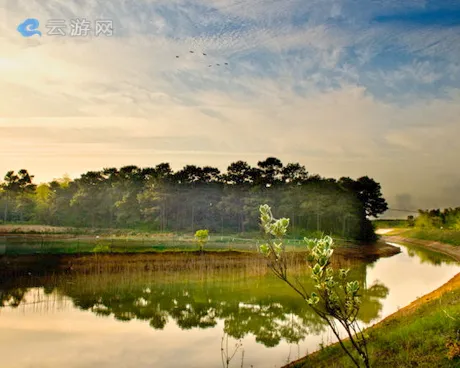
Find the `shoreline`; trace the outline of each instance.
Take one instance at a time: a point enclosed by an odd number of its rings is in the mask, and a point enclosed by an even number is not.
[[[172,251],[96,253],[64,254],[48,254],[0,255],[0,279],[13,277],[30,273],[38,276],[53,273],[87,273],[98,272],[102,269],[107,271],[122,272],[128,270],[169,272],[174,271],[189,271],[198,270],[203,271],[216,269],[255,268],[267,271],[266,259],[260,253],[253,251],[221,250],[223,251],[206,250],[202,253],[198,251],[177,251]],[[373,262],[380,258],[390,257],[401,252],[400,248],[383,242],[379,242],[368,245],[353,245],[339,246],[335,248],[332,261],[338,268],[356,261]],[[288,261],[293,268],[305,268],[305,258],[306,252],[297,251],[289,253]]]
[[[426,249],[438,252],[451,257],[460,263],[460,247],[458,247],[448,244],[435,241],[426,240],[410,238],[405,237],[397,235],[391,235],[387,236],[381,236],[385,242],[398,243],[398,242],[416,245]]]

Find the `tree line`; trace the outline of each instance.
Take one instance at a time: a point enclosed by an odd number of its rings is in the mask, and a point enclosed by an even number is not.
[[[153,167],[141,168],[133,165],[116,168],[105,168],[99,171],[89,171],[74,180],[65,177],[37,185],[33,183],[33,177],[27,170],[9,171],[0,185],[0,206],[3,210],[3,222],[32,222],[46,225],[109,228],[134,228],[161,231],[187,232],[205,228],[215,233],[242,233],[258,230],[258,212],[260,204],[265,203],[277,208],[280,216],[291,218],[292,232],[301,235],[306,232],[322,232],[358,240],[374,240],[375,236],[369,216],[377,217],[389,207],[382,196],[380,184],[366,176],[354,180],[345,176],[337,180],[309,174],[305,167],[297,163],[284,164],[276,157],[269,157],[253,167],[243,160],[231,163],[223,174],[215,167],[188,165],[174,173],[169,163],[161,163]]]
[[[410,226],[414,226],[418,228],[431,229],[441,228],[442,229],[456,230],[460,230],[460,207],[452,208],[425,210],[420,210],[416,219],[412,216],[408,216],[408,222]]]

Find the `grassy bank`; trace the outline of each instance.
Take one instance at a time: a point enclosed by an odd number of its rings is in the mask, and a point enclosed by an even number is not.
[[[106,254],[111,255],[138,254],[142,255],[168,253],[201,253],[194,241],[178,240],[158,240],[146,239],[142,241],[99,239],[95,241],[91,239],[50,239],[42,241],[38,239],[19,239],[0,244],[0,257],[63,255],[89,255]],[[374,261],[381,257],[389,257],[401,252],[399,248],[382,242],[368,245],[344,244],[336,244],[336,254],[342,256],[359,260]],[[205,246],[203,253],[214,253],[218,252],[224,254],[234,251],[244,253],[257,254],[259,242],[242,239],[234,239],[221,242],[217,241],[211,241]],[[302,242],[292,241],[287,242],[286,250],[293,253],[302,253],[306,251],[306,245]]]
[[[384,234],[392,236],[395,235],[403,237],[444,243],[456,246],[460,246],[460,231],[455,230],[435,229],[428,229],[406,228],[394,228],[391,232]]]
[[[193,235],[163,234],[147,234],[143,236],[85,235],[61,234],[47,235],[29,234],[8,234],[0,237],[0,254],[13,255],[52,254],[111,253],[133,253],[166,252],[193,252],[199,249]],[[256,238],[243,238],[235,236],[211,236],[203,251],[246,251],[257,252],[260,240]],[[296,239],[289,239],[285,242],[289,251],[305,251],[306,246],[303,241]]]
[[[85,228],[81,229],[24,224],[20,225],[0,225],[0,254],[13,255],[52,254],[77,254],[98,252],[103,253],[136,253],[178,251],[196,251],[198,246],[193,233],[151,232],[140,232],[128,229],[93,229]],[[261,241],[261,234],[257,232],[240,234],[211,234],[205,247],[205,251],[251,251],[256,252]],[[344,247],[355,253],[356,246],[366,254],[374,253],[380,255],[383,250],[383,256],[395,254],[394,249],[390,249],[383,244],[378,245],[372,244],[358,244],[347,239],[334,238],[337,248]],[[323,236],[317,232],[297,237],[292,237],[284,241],[289,251],[304,251],[306,247],[303,236],[314,238]]]
[[[57,237],[65,236],[92,237],[100,236],[98,237],[136,240],[140,240],[148,238],[159,238],[163,239],[182,238],[193,238],[194,231],[183,232],[165,231],[163,232],[140,228],[100,228],[78,227],[80,228],[29,224],[23,224],[15,223],[13,224],[0,224],[0,236],[11,235],[17,235]],[[340,234],[333,234],[316,231],[298,230],[290,234],[291,238],[289,241],[303,242],[304,237],[311,238],[319,238],[326,235],[332,236],[336,241],[336,243],[351,242],[355,243],[359,242],[351,238],[344,239]],[[248,231],[241,233],[225,231],[222,232],[218,231],[210,234],[213,239],[219,239],[223,240],[235,238],[243,238],[247,240],[259,240],[263,234],[259,231]]]
[[[460,367],[460,274],[457,274],[452,280],[433,292],[421,298],[390,316],[371,328],[366,330],[369,336],[369,345],[372,367]],[[285,368],[327,367],[331,368],[354,367],[339,345],[334,344],[289,365]]]

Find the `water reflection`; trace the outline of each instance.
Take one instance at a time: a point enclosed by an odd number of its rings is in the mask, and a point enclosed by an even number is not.
[[[192,277],[185,279],[186,275],[182,274],[180,280],[156,274],[132,272],[120,274],[104,273],[96,275],[69,275],[49,278],[25,279],[24,283],[33,282],[35,287],[41,287],[45,296],[55,292],[72,300],[75,307],[102,317],[112,316],[119,321],[141,320],[146,322],[154,329],[163,330],[171,319],[183,330],[195,328],[203,329],[216,327],[218,320],[224,320],[224,332],[234,339],[241,339],[250,334],[255,335],[256,341],[268,347],[275,347],[283,340],[289,343],[297,343],[309,334],[317,335],[325,330],[325,324],[295,293],[285,287],[283,283],[270,274],[247,278],[223,274],[210,278]],[[366,272],[366,264],[359,264],[352,268],[350,276],[359,280],[363,288],[362,297],[363,303],[359,319],[366,324],[377,318],[382,307],[382,300],[388,295],[389,289],[381,283],[376,283],[369,287],[365,288]],[[5,289],[0,295],[0,305],[5,306],[17,307],[24,301],[28,287]],[[306,288],[313,291],[313,286],[307,272],[297,276]]]
[[[456,260],[448,256],[441,253],[432,251],[412,244],[405,244],[404,246],[407,251],[407,253],[411,258],[415,257],[420,260],[420,263],[424,263],[437,266],[441,266],[447,264],[457,264]]]
[[[14,307],[18,307],[24,299],[24,297],[28,290],[27,288],[14,288],[16,289],[0,290],[0,306],[3,307],[7,306]]]
[[[13,367],[18,355],[13,352],[16,345],[32,350],[30,356],[47,362],[45,366],[59,366],[71,357],[64,347],[71,341],[75,344],[78,361],[72,367],[89,366],[110,367],[118,363],[127,367],[145,367],[158,366],[164,368],[181,366],[196,367],[252,367],[280,366],[291,360],[317,349],[322,339],[327,343],[335,341],[323,323],[299,297],[263,267],[257,268],[255,262],[241,268],[212,270],[199,267],[199,271],[149,272],[142,267],[111,267],[111,272],[94,268],[89,272],[76,272],[43,276],[25,275],[0,281],[0,328],[0,342],[5,348],[7,366]],[[439,259],[418,249],[404,248],[402,253],[371,264],[345,260],[336,263],[351,267],[350,277],[359,280],[363,290],[362,297],[363,302],[359,317],[362,324],[372,324],[415,299],[417,295],[423,295],[450,279],[458,270],[458,266],[441,256],[443,267],[439,267]],[[309,275],[304,272],[296,274],[305,287],[311,290],[312,286]],[[57,364],[47,360],[54,349],[61,349]],[[36,336],[50,344],[35,350]],[[16,366],[28,366],[23,357]],[[117,358],[112,354],[118,348]],[[109,336],[111,343],[106,347]]]
[[[221,342],[221,348],[222,368],[229,368],[232,361],[237,357],[237,353],[241,352],[241,367],[245,366],[244,365],[244,349],[242,339],[240,339],[233,345],[231,343],[229,347],[229,335],[224,332]]]

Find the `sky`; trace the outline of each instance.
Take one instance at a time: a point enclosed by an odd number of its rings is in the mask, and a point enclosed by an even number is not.
[[[168,161],[175,171],[188,164],[215,166],[224,171],[231,162],[244,160],[253,165],[271,155],[285,162],[300,162],[310,173],[333,178],[370,176],[382,184],[382,192],[392,209],[439,208],[460,206],[460,42],[460,5],[459,1],[427,0],[140,0],[83,1],[67,0],[1,0],[0,8],[0,174],[26,168],[38,183],[61,177],[65,172],[74,178],[90,170],[129,165],[149,167]],[[42,36],[24,37],[15,29],[27,18],[39,19]],[[77,18],[88,20],[92,29],[87,36],[70,35],[70,22]],[[94,23],[99,18],[113,21],[113,36],[94,35]],[[49,21],[63,20],[67,27],[65,36],[47,35]],[[407,214],[388,211],[388,218]]]

